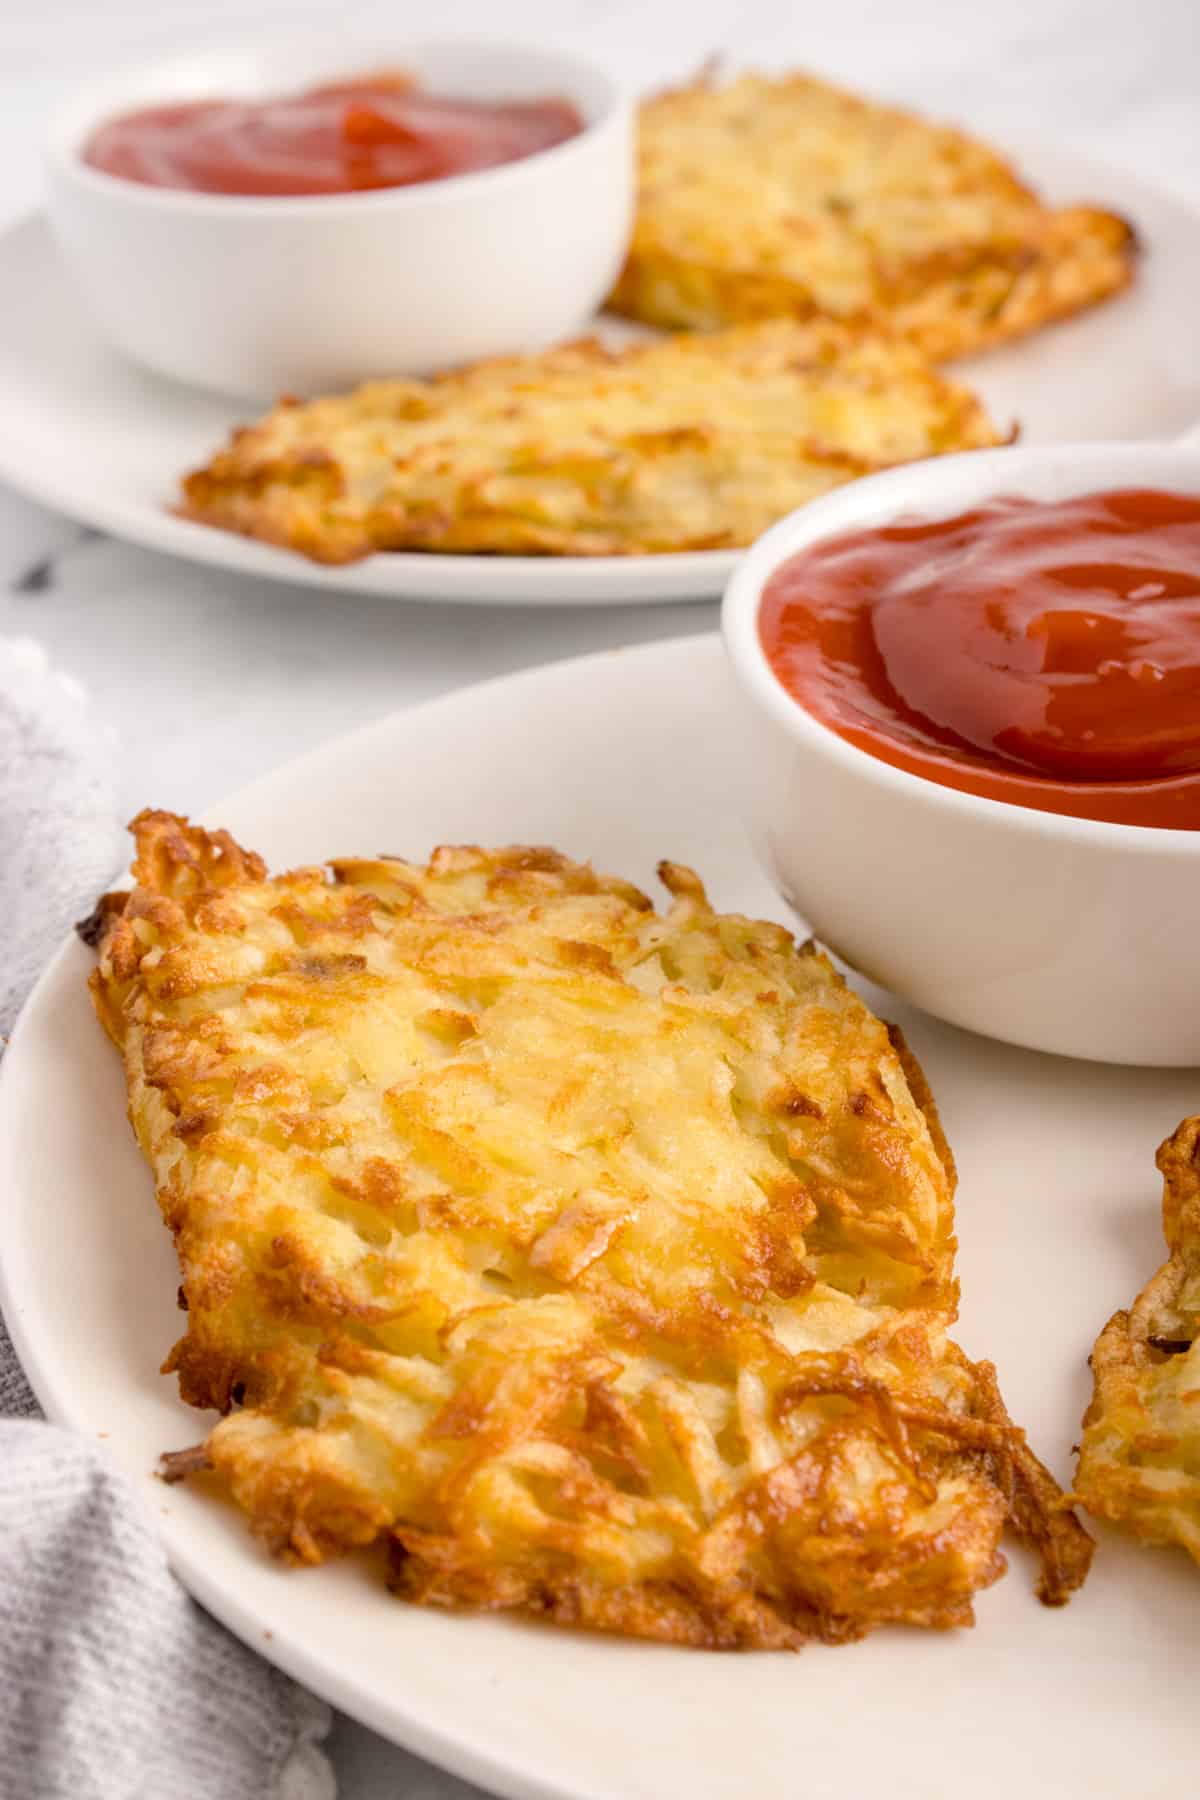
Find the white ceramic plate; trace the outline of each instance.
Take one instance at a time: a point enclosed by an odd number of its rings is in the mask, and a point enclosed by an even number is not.
[[[393,553],[338,569],[173,517],[168,511],[180,473],[206,460],[233,426],[256,410],[149,376],[108,349],[82,309],[41,218],[33,218],[0,237],[0,476],[46,504],[149,547],[250,574],[342,590],[448,602],[545,605],[650,602],[718,596],[737,557],[732,551],[620,558],[519,558]],[[978,387],[999,421],[1019,420],[1026,443],[1170,437],[1200,419],[1200,366],[1195,355],[1195,296],[1200,290],[1200,215],[1127,174],[1054,149],[1032,145],[1016,151],[1022,169],[1053,200],[1101,199],[1133,220],[1147,249],[1135,286],[1113,303],[959,368],[960,375]]]
[[[232,1508],[152,1477],[158,1452],[195,1442],[204,1426],[156,1370],[179,1329],[174,1256],[127,1125],[119,1063],[92,1016],[84,985],[92,956],[73,941],[48,970],[20,1022],[0,1075],[0,1265],[3,1306],[34,1384],[51,1417],[102,1438],[139,1483],[186,1585],[250,1644],[371,1727],[517,1800],[840,1800],[883,1791],[893,1800],[1176,1799],[1194,1782],[1196,1741],[1193,1675],[1200,1650],[1200,1574],[1180,1553],[1143,1550],[1106,1534],[1089,1585],[1064,1612],[1039,1607],[1025,1556],[979,1601],[977,1630],[938,1636],[892,1629],[850,1648],[784,1654],[710,1655],[411,1608],[387,1596],[378,1571],[361,1560],[298,1573],[269,1564]],[[389,719],[295,763],[214,810],[213,816],[278,864],[380,848],[423,856],[436,841],[548,841],[650,885],[662,854],[697,864],[720,906],[779,916],[783,910],[749,861],[737,812],[737,734],[722,653],[715,638],[695,638],[581,659],[483,685]],[[1086,1356],[1100,1323],[1131,1296],[1162,1255],[1154,1147],[1200,1099],[1200,1077],[1099,1067],[1024,1053],[953,1031],[891,1004],[924,1059],[960,1162],[961,1339],[970,1354],[994,1357],[1013,1413],[1064,1480],[1088,1391]]]

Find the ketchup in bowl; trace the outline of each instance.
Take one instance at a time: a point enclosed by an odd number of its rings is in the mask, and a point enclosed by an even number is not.
[[[812,716],[870,755],[938,783],[1023,807],[1141,826],[1200,829],[1200,498],[1160,491],[1120,490],[1055,502],[1003,498],[950,519],[861,530],[815,544],[779,568],[765,589],[759,618],[762,645],[777,679]]]
[[[584,120],[568,100],[552,97],[497,103],[453,98],[430,93],[401,75],[379,75],[318,86],[297,95],[253,101],[216,99],[156,106],[116,117],[96,128],[83,147],[83,161],[105,173],[146,185],[234,196],[303,196],[344,194],[423,183],[520,160],[581,133]]]

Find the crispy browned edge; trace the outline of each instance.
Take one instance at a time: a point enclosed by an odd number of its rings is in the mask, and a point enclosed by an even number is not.
[[[1028,246],[1005,254],[928,257],[905,272],[909,303],[943,289],[945,297],[930,320],[905,322],[905,300],[897,288],[897,305],[880,314],[864,313],[837,315],[841,322],[860,329],[897,334],[938,364],[968,358],[1103,304],[1127,288],[1134,278],[1141,245],[1134,226],[1122,216],[1080,207],[1111,239],[1106,252],[1112,263],[1104,280],[1080,288],[1058,278],[1072,266],[1065,257],[1057,262]],[[630,258],[607,305],[612,312],[672,329],[644,296],[665,272],[684,286],[699,279],[714,297],[714,310],[703,329],[714,329],[771,317],[801,320],[824,316],[804,285],[766,274],[708,267],[664,257],[650,265],[649,258]],[[967,286],[973,274],[1008,283],[1006,290],[980,310]]]
[[[1042,1563],[1037,1594],[1046,1606],[1062,1606],[1086,1578],[1094,1551],[1094,1543],[1071,1509],[1071,1499],[1024,1441],[1024,1435],[1013,1426],[999,1391],[995,1368],[989,1361],[974,1364],[986,1402],[986,1416],[1016,1432],[1008,1491],[1011,1523],[1017,1536],[1035,1549]],[[935,1149],[943,1163],[952,1187],[957,1181],[956,1165],[927,1076],[898,1023],[889,1022],[887,1029],[917,1107],[925,1117]]]

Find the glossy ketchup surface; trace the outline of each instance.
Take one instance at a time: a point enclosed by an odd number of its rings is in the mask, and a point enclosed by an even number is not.
[[[104,172],[143,184],[215,194],[250,196],[304,196],[342,194],[421,183],[517,161],[579,134],[584,122],[571,102],[551,97],[493,104],[432,94],[399,75],[386,74],[324,85],[293,96],[251,101],[218,99],[156,106],[113,118],[94,131],[82,150],[84,161]]]
[[[778,680],[814,717],[869,754],[935,782],[1025,807],[1127,824],[1200,830],[1200,496],[1122,489],[1054,503],[1004,498],[953,518],[864,530],[814,545],[783,565],[766,588],[759,617],[762,644]]]

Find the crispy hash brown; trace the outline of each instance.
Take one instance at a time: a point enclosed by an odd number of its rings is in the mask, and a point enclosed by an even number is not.
[[[87,927],[100,952],[92,987],[98,1014],[124,1056],[132,1121],[178,1249],[188,1328],[168,1359],[186,1401],[225,1416],[171,1471],[214,1470],[273,1550],[305,1562],[384,1539],[400,1594],[439,1606],[504,1609],[690,1645],[766,1647],[851,1639],[888,1620],[943,1627],[971,1622],[973,1594],[1001,1574],[1000,1533],[1008,1520],[1042,1552],[1042,1598],[1059,1603],[1085,1574],[1092,1544],[1004,1411],[989,1364],[973,1365],[945,1335],[955,1311],[952,1164],[916,1063],[816,952],[775,925],[714,913],[691,870],[661,865],[672,906],[661,916],[637,889],[546,849],[441,848],[425,867],[382,856],[268,877],[259,857],[166,813],[138,818],[135,888],[105,900]]]
[[[1191,1117],[1158,1149],[1157,1164],[1164,1177],[1163,1220],[1170,1257],[1127,1311],[1118,1311],[1103,1329],[1093,1351],[1094,1397],[1085,1416],[1076,1490],[1088,1510],[1155,1543],[1177,1542],[1200,1562],[1200,1117]]]
[[[709,329],[746,319],[817,314],[889,326],[939,362],[1023,333],[1103,299],[1128,284],[1133,270],[1134,235],[1122,218],[1088,206],[1048,209],[995,152],[963,134],[797,74],[775,79],[750,74],[722,85],[707,80],[653,97],[640,108],[639,199],[632,250],[610,305],[617,311],[665,327]]]
[[[302,405],[284,402],[183,481],[184,514],[336,564],[386,550],[592,555],[707,549],[746,545],[789,510],[862,473],[940,453],[1002,441],[973,393],[942,378],[913,350],[829,321],[776,320],[703,337],[680,337],[614,350],[588,340],[534,356],[491,360],[428,380],[381,381]]]

